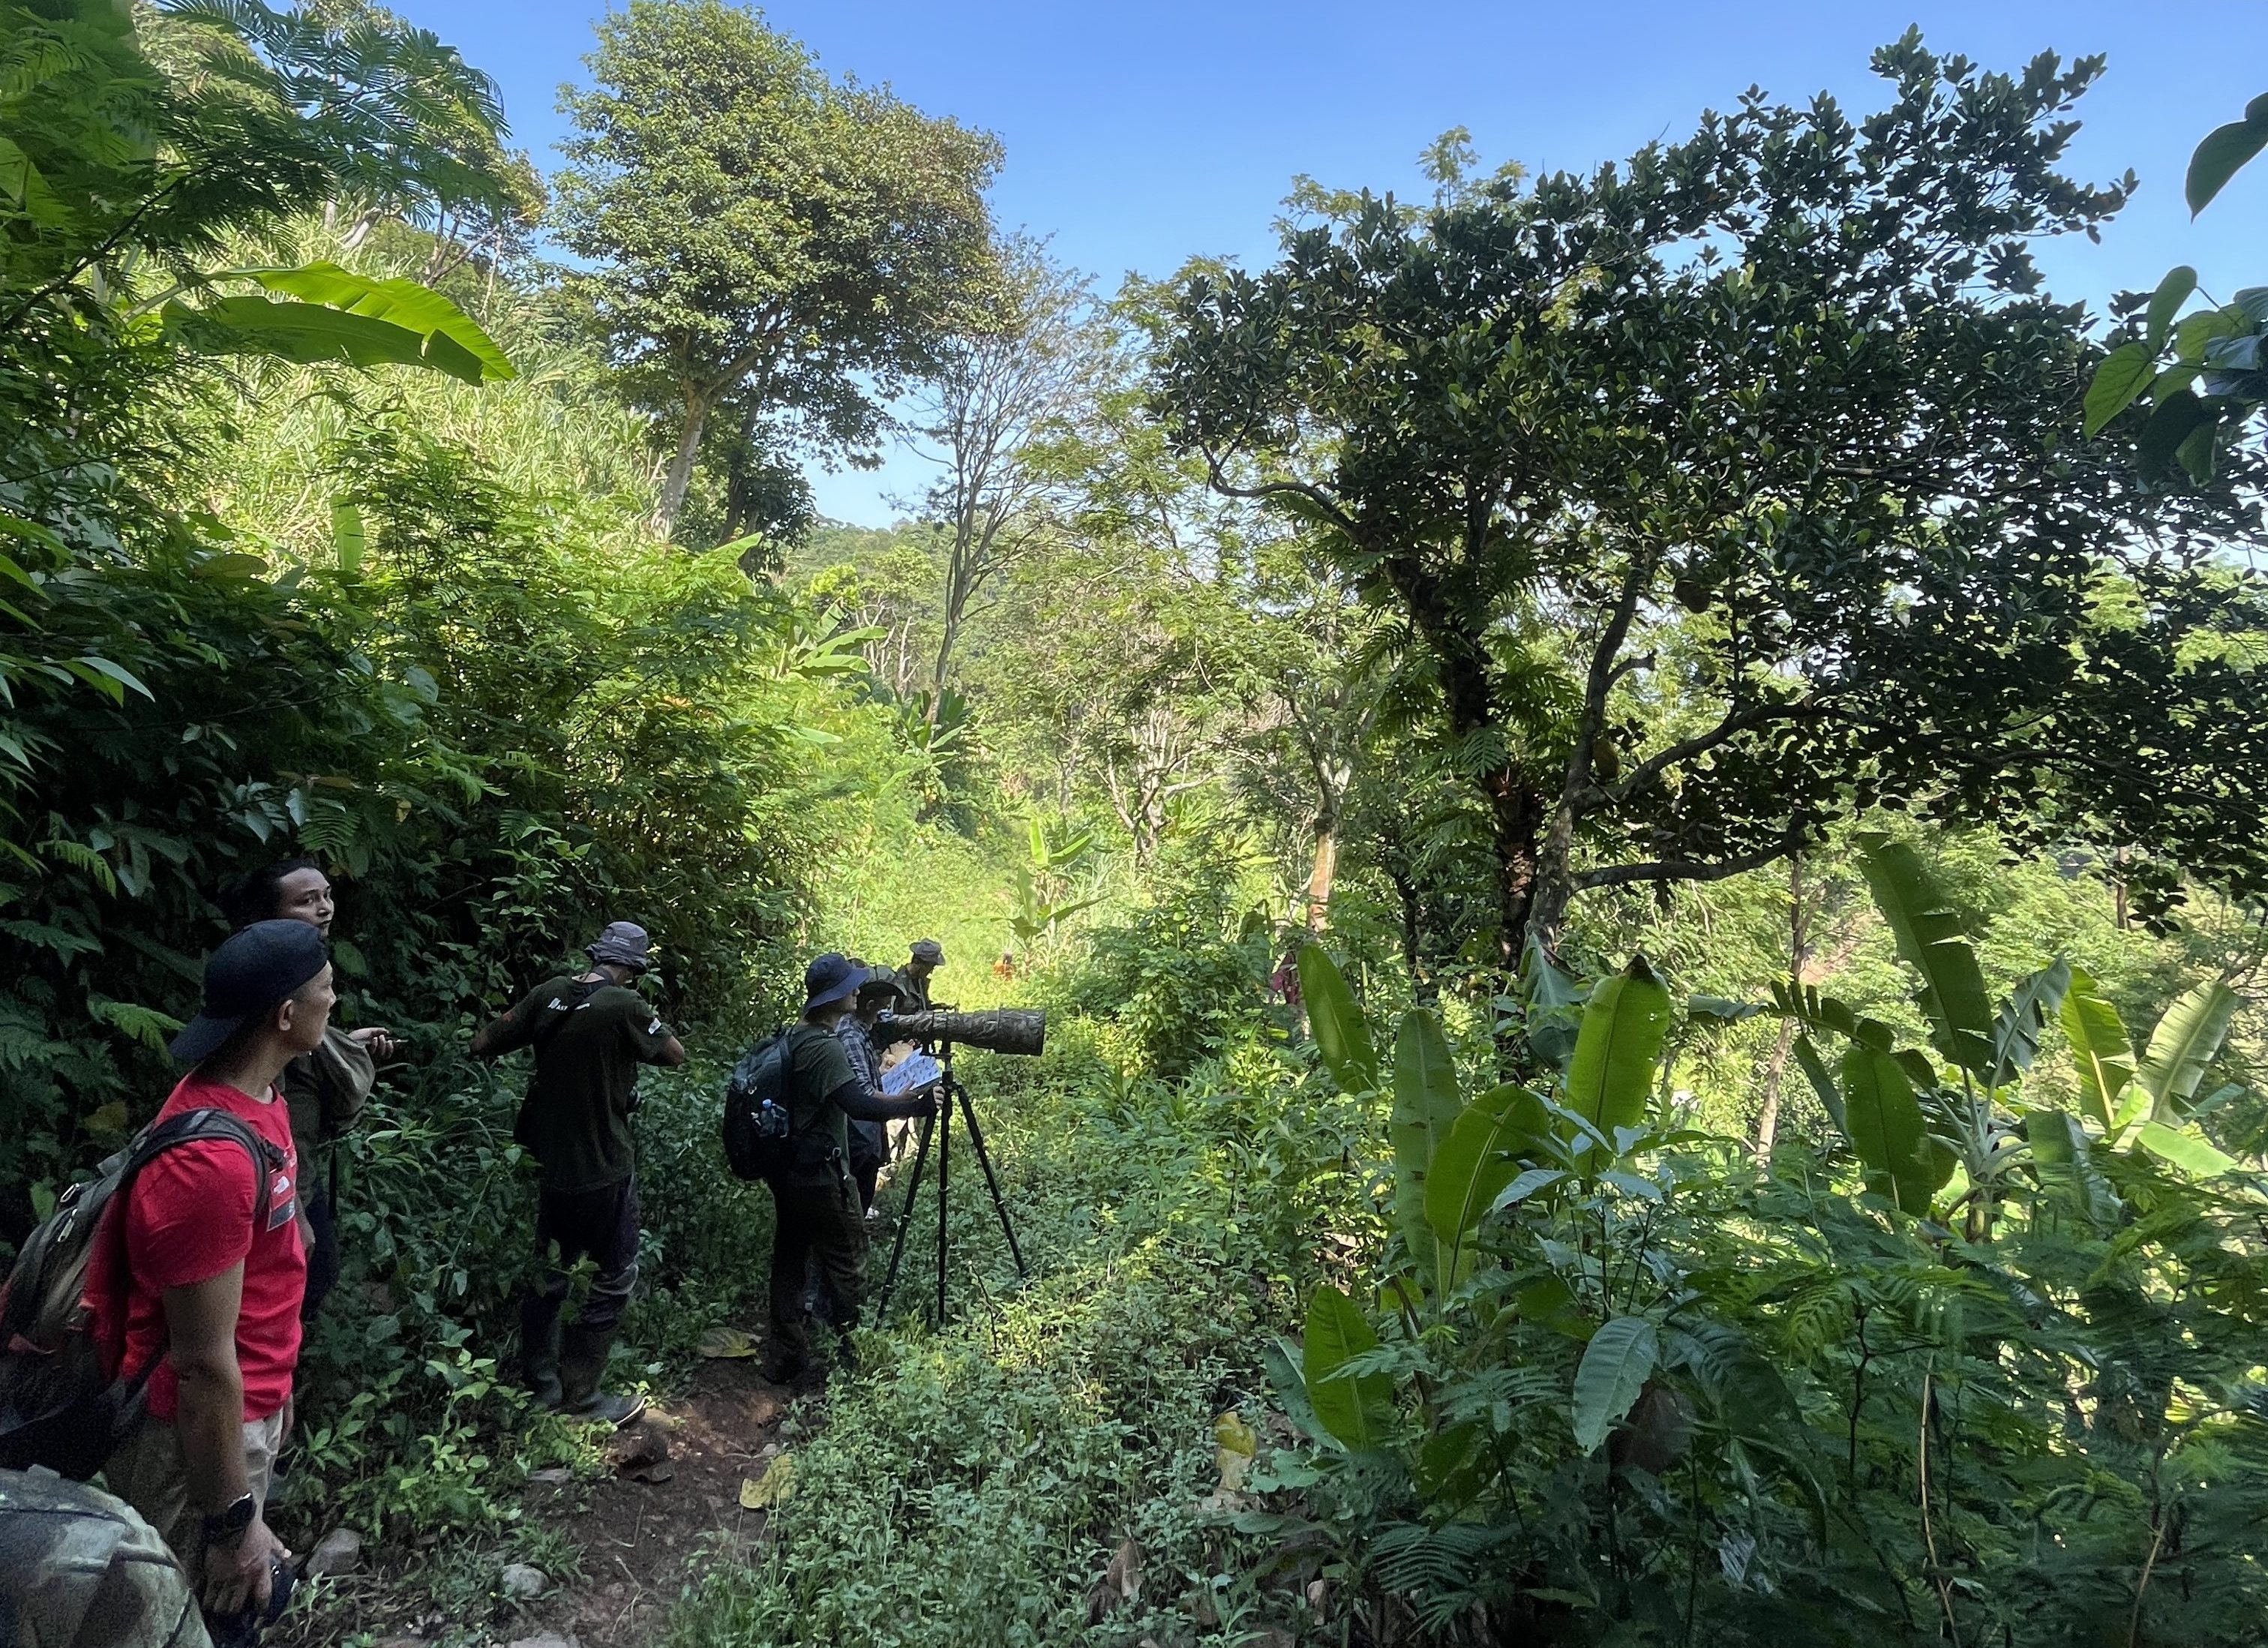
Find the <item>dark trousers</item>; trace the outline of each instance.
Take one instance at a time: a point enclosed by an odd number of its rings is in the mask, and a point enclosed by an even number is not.
[[[828,1296],[836,1327],[847,1329],[855,1324],[864,1299],[868,1242],[866,1228],[855,1188],[841,1175],[803,1181],[770,1181],[777,1218],[768,1289],[776,1357],[789,1372],[808,1363],[812,1344],[804,1286],[808,1269],[816,1264],[822,1291]]]
[[[303,1198],[303,1209],[312,1237],[306,1255],[306,1276],[301,1312],[302,1323],[313,1323],[324,1301],[339,1279],[342,1261],[334,1207],[328,1188],[320,1188]]]
[[[545,1188],[541,1192],[535,1229],[536,1249],[546,1268],[522,1303],[523,1353],[534,1357],[551,1343],[570,1289],[569,1268],[588,1255],[599,1272],[578,1320],[578,1328],[593,1334],[612,1331],[633,1292],[637,1277],[639,1209],[634,1177],[593,1189],[563,1192]],[[555,1260],[549,1254],[555,1242],[558,1251]]]

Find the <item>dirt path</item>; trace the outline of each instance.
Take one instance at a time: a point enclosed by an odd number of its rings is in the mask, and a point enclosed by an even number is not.
[[[761,1541],[767,1513],[740,1505],[743,1482],[761,1478],[778,1449],[777,1432],[789,1393],[760,1379],[753,1359],[704,1362],[691,1387],[615,1439],[609,1454],[620,1463],[616,1475],[594,1485],[588,1508],[565,1519],[561,1529],[583,1549],[583,1582],[533,1602],[513,1632],[516,1638],[536,1637],[547,1630],[571,1638],[584,1648],[648,1648],[689,1575],[719,1551],[744,1552]],[[530,1489],[529,1513],[543,1514],[545,1495],[571,1502],[579,1493],[574,1486],[537,1486]]]

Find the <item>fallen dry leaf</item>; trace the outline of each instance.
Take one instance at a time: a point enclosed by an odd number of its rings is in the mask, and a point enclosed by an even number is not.
[[[794,1487],[793,1456],[784,1453],[775,1459],[761,1477],[744,1479],[740,1494],[740,1504],[745,1510],[766,1509],[784,1503],[792,1496]]]
[[[1219,1487],[1223,1493],[1233,1494],[1241,1490],[1256,1457],[1259,1440],[1256,1431],[1235,1410],[1221,1414],[1214,1424],[1217,1446],[1216,1461],[1219,1475]]]
[[[723,1325],[711,1328],[698,1345],[698,1353],[705,1358],[715,1359],[751,1358],[760,1354],[759,1346],[752,1335],[741,1330]]]

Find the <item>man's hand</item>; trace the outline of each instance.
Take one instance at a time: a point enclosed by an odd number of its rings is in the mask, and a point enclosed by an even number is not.
[[[295,1425],[295,1394],[287,1394],[282,1411],[282,1421],[278,1444],[279,1449],[291,1439]]]
[[[232,1545],[207,1545],[204,1553],[201,1600],[207,1612],[220,1619],[240,1617],[249,1608],[266,1608],[274,1585],[269,1560],[271,1554],[288,1563],[292,1555],[266,1525],[263,1515],[255,1515],[240,1539]]]
[[[390,1030],[380,1026],[370,1026],[350,1032],[350,1039],[367,1050],[375,1061],[382,1063],[391,1060],[398,1051],[398,1043]]]

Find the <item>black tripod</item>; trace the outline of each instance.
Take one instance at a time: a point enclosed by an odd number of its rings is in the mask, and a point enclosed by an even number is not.
[[[885,1281],[875,1313],[878,1322],[885,1316],[898,1276],[909,1229],[915,1215],[924,1169],[933,1139],[937,1144],[936,1327],[941,1328],[946,1319],[948,1235],[946,1222],[951,1126],[956,1100],[1020,1280],[1028,1274],[969,1095],[953,1071],[954,1044],[945,1041],[938,1049],[942,1067],[940,1107],[935,1115],[922,1120],[916,1159]]]

